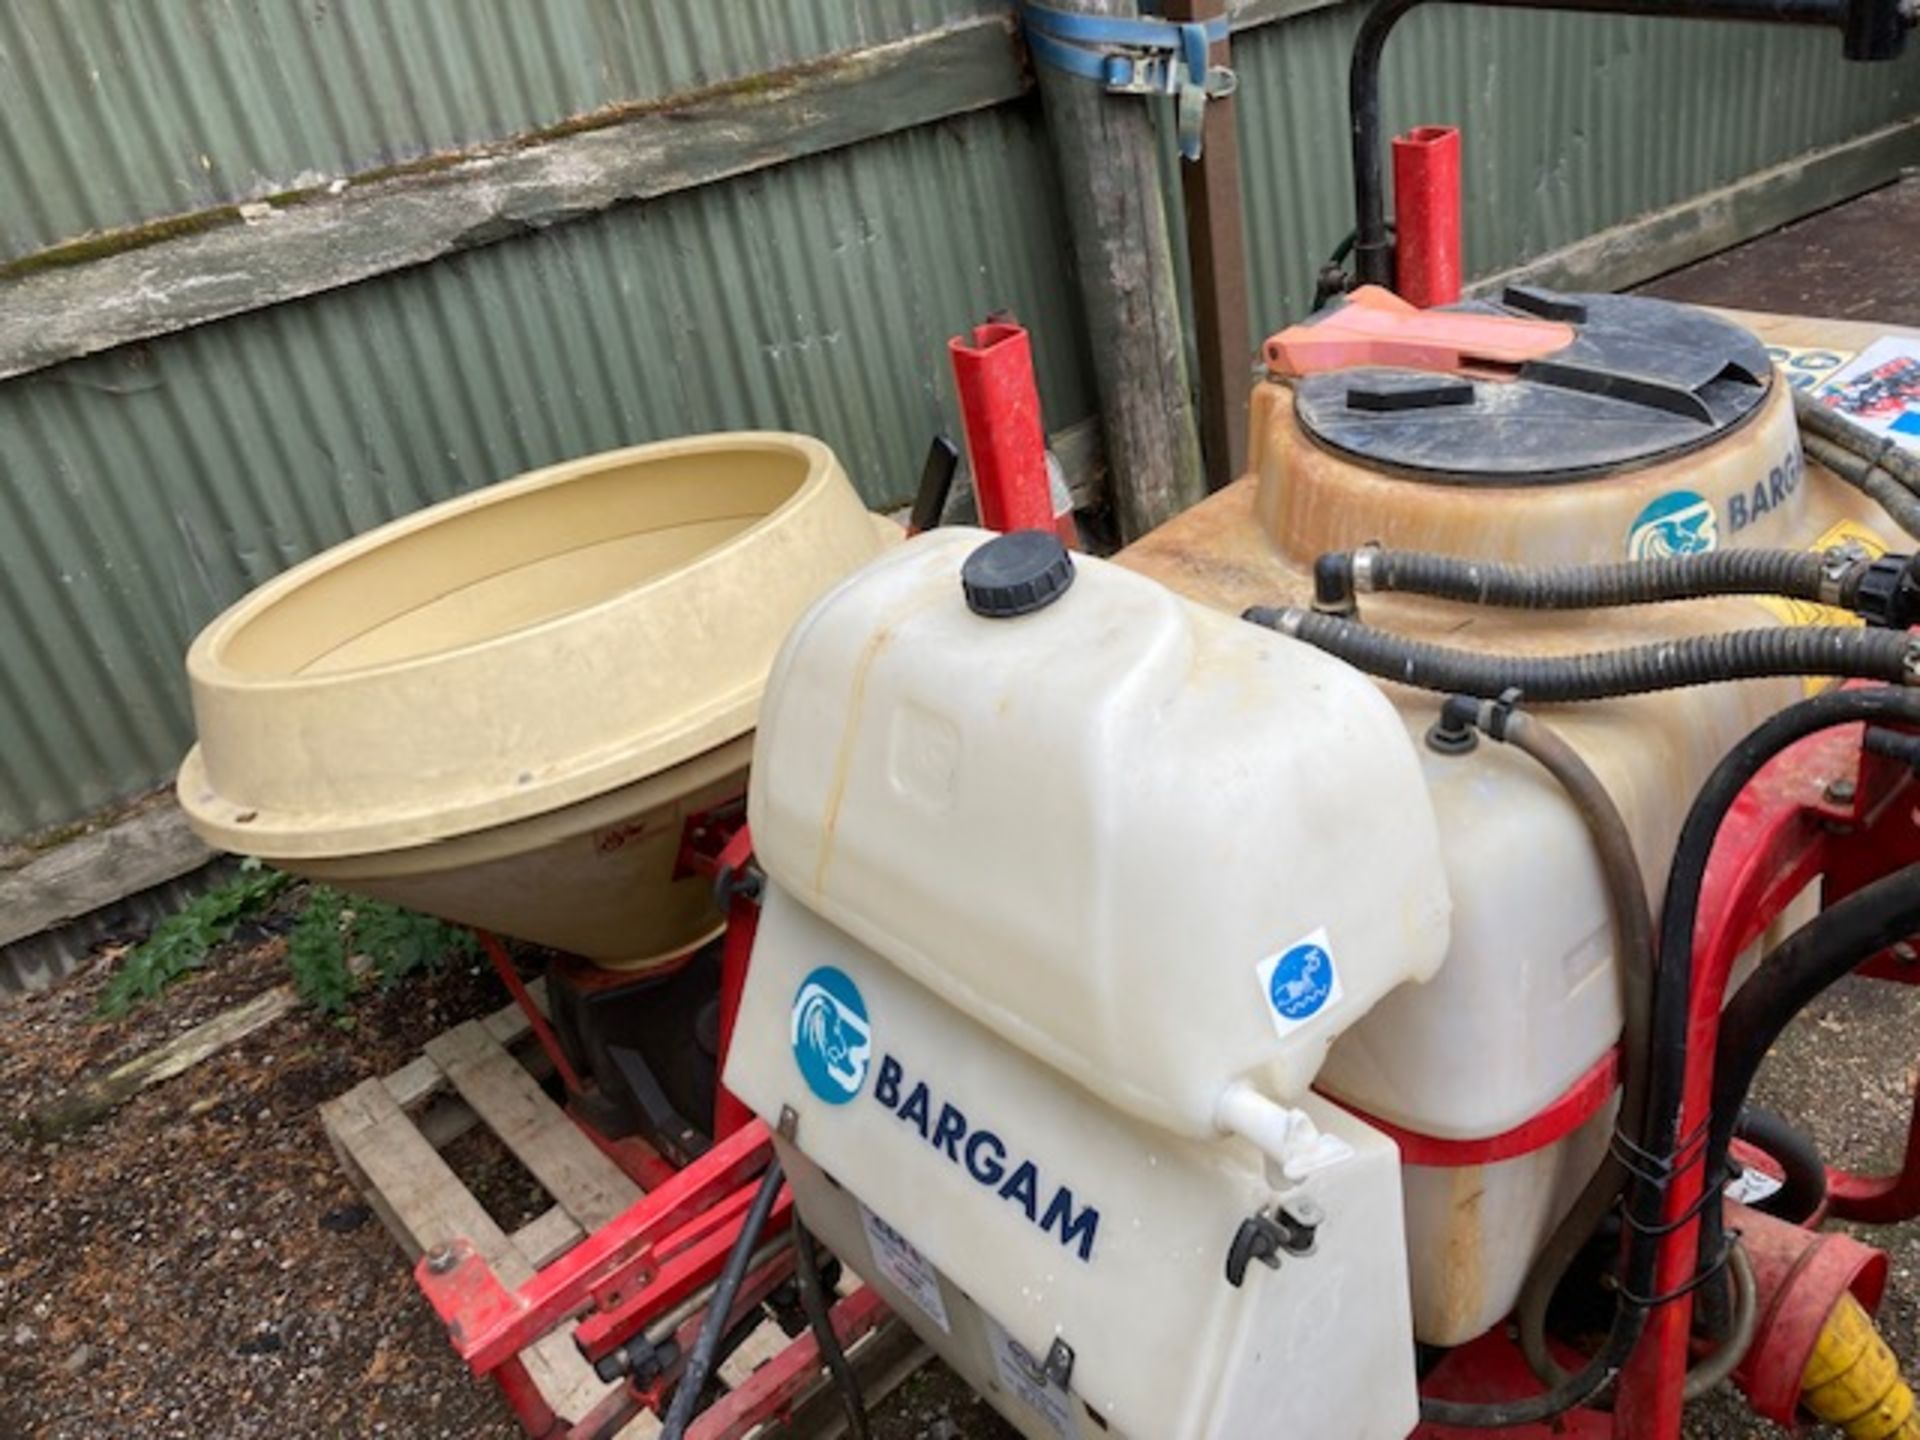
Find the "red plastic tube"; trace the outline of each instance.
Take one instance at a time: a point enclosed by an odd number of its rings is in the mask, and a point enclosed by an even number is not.
[[[1396,256],[1396,289],[1403,298],[1422,308],[1451,304],[1460,299],[1462,234],[1460,175],[1461,142],[1458,128],[1449,126],[1419,126],[1392,141],[1392,156],[1395,198]]]
[[[1028,332],[1018,324],[997,320],[975,328],[970,342],[962,336],[949,339],[949,350],[982,526],[1003,532],[1027,529],[1055,530],[1055,522],[1048,481],[1044,437]]]

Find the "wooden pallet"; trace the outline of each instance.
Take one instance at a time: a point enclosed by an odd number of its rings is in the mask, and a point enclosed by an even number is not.
[[[389,1076],[367,1081],[320,1107],[324,1129],[344,1169],[412,1263],[428,1251],[464,1236],[483,1255],[504,1287],[516,1288],[640,1197],[641,1189],[593,1144],[540,1087],[552,1067],[521,1010],[511,1004],[489,1016],[454,1027],[428,1043],[423,1055]],[[440,1151],[481,1124],[490,1129],[554,1201],[548,1209],[510,1234],[502,1230],[448,1164]],[[576,1421],[615,1388],[599,1380],[577,1350],[567,1325],[522,1352],[528,1372],[555,1413]],[[929,1353],[896,1321],[890,1321],[852,1356],[872,1403],[911,1372]],[[734,1384],[787,1342],[777,1325],[768,1322],[721,1367],[721,1377]],[[824,1436],[839,1433],[838,1413],[831,1404],[815,1405],[818,1423],[791,1426],[785,1433]],[[644,1414],[622,1430],[620,1440],[647,1440],[658,1433],[657,1420]],[[546,1011],[544,984],[529,986],[536,1004]]]
[[[323,1125],[341,1164],[412,1263],[430,1250],[464,1236],[483,1255],[504,1287],[515,1288],[640,1197],[641,1190],[573,1124],[538,1084],[551,1063],[537,1045],[516,1053],[531,1037],[527,1017],[511,1004],[484,1019],[462,1024],[428,1042],[423,1055],[389,1076],[367,1081],[320,1108]],[[455,1139],[484,1123],[551,1196],[554,1205],[510,1234],[503,1231],[446,1162],[440,1151]],[[556,1414],[575,1420],[610,1391],[574,1347],[570,1327],[550,1334],[522,1354],[531,1375]],[[529,987],[544,1010],[544,986]]]

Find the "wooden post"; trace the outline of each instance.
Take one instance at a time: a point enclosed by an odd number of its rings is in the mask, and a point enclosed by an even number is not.
[[[1123,540],[1131,541],[1197,501],[1205,491],[1184,355],[1182,329],[1149,100],[1136,96],[1110,95],[1097,83],[1040,64],[1036,70],[1063,193],[1098,392],[1112,496]],[[1049,0],[1055,8],[1091,14],[1131,16],[1138,12],[1134,0]]]
[[[1231,96],[1212,99],[1205,108],[1200,159],[1180,166],[1189,251],[1199,370],[1200,433],[1208,489],[1219,489],[1240,475],[1245,466],[1248,397],[1254,378],[1236,120]],[[1227,14],[1227,0],[1166,0],[1165,16],[1172,21],[1209,21]],[[1209,47],[1209,66],[1230,67],[1230,41],[1224,36]]]

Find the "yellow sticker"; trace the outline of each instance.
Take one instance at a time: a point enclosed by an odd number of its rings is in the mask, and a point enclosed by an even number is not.
[[[1759,603],[1789,626],[1861,626],[1865,621],[1850,612],[1808,601],[1781,597],[1759,597]],[[1850,519],[1841,519],[1806,548],[1819,553],[1849,543],[1856,545],[1872,559],[1886,555],[1889,547],[1879,536],[1863,525]],[[1832,683],[1827,677],[1808,677],[1802,682],[1806,693],[1812,695],[1828,687]]]

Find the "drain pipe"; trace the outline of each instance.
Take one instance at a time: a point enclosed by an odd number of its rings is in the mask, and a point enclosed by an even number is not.
[[[1570,12],[1760,22],[1836,28],[1842,31],[1845,57],[1858,61],[1890,60],[1899,56],[1914,18],[1902,0],[1465,0],[1465,3]],[[1388,233],[1382,180],[1380,70],[1385,41],[1400,18],[1425,0],[1379,0],[1367,16],[1356,39],[1350,74],[1350,117],[1356,221],[1355,266],[1357,281],[1392,287],[1395,278],[1394,247]]]

